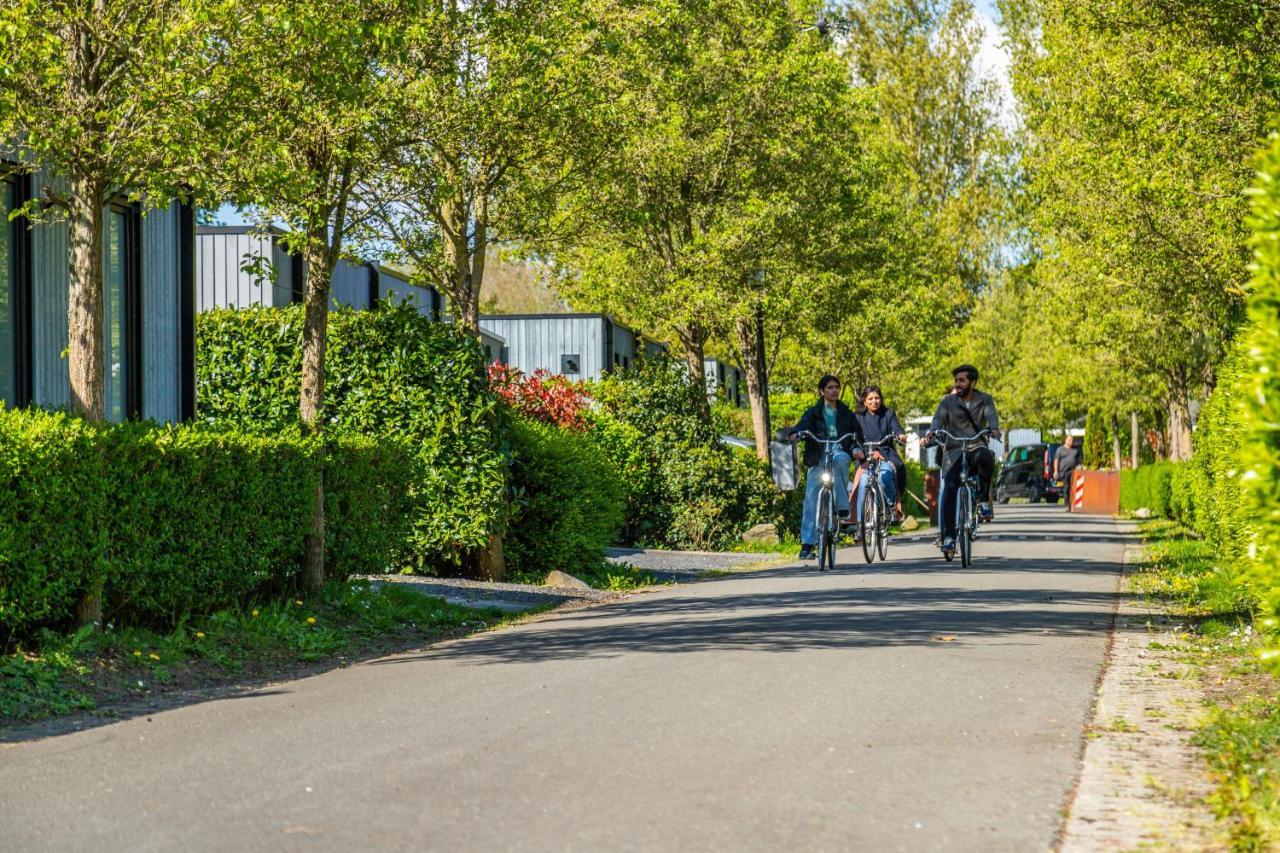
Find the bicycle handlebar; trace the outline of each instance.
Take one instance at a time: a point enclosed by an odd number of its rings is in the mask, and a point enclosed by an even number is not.
[[[856,436],[852,433],[848,433],[836,439],[827,439],[821,438],[806,430],[797,430],[795,433],[796,436],[806,438],[825,445],[832,444],[839,444]]]
[[[944,437],[950,441],[964,445],[975,442],[990,434],[991,429],[984,429],[976,434],[969,436],[957,436],[952,434],[945,430],[938,430],[932,431],[933,436],[939,435]],[[930,444],[935,443],[931,441]]]

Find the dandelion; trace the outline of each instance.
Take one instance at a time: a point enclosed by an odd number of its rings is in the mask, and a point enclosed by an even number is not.
[[[161,660],[160,656],[154,652],[149,654],[149,658],[153,660],[157,661]]]
[[[141,657],[142,653],[140,650],[135,650],[133,653],[134,657]]]
[[[302,606],[304,602],[300,599],[296,599],[295,601],[295,605],[298,606]]]
[[[205,633],[201,631],[196,631],[195,635],[197,639],[202,639],[205,637]]]
[[[251,612],[251,616],[256,618],[259,614],[259,610],[255,609]]]
[[[316,622],[316,618],[314,617],[308,617],[306,621],[310,625],[314,625]]]

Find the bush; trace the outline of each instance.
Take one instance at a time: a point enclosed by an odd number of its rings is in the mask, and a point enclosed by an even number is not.
[[[1176,464],[1171,462],[1161,462],[1141,466],[1136,469],[1126,469],[1121,472],[1120,509],[1126,512],[1132,512],[1144,508],[1149,509],[1155,516],[1172,518],[1172,481]]]
[[[454,327],[433,322],[405,304],[368,311],[339,310],[330,314],[324,420],[340,433],[395,440],[415,450],[411,490],[411,532],[405,558],[420,569],[458,564],[467,553],[485,544],[506,520],[506,464],[499,440],[498,403],[486,381],[478,343]],[[216,311],[199,315],[197,372],[200,417],[210,422],[270,432],[296,424],[301,363],[302,307]]]
[[[625,505],[624,488],[618,470],[581,435],[555,426],[513,417],[510,432],[514,505],[504,545],[509,570],[514,580],[540,584],[549,570],[557,569],[576,575],[593,574],[601,565],[604,549],[612,544],[622,524]]]
[[[1271,618],[1269,628],[1280,634],[1280,504],[1280,369],[1280,247],[1280,134],[1273,134],[1270,148],[1264,159],[1253,211],[1255,270],[1252,291],[1248,301],[1248,327],[1245,334],[1245,356],[1239,377],[1242,439],[1240,460],[1246,483],[1245,510],[1255,526],[1247,544],[1252,579]],[[1280,649],[1270,657],[1273,664],[1280,667]]]
[[[631,370],[613,373],[591,385],[588,392],[601,403],[591,415],[590,438],[621,472],[628,514],[623,529],[623,541],[678,548],[718,548],[732,545],[748,527],[761,522],[780,522],[783,497],[777,490],[766,465],[749,452],[736,451],[720,443],[717,425],[702,420],[698,413],[699,396],[706,390],[690,378],[683,362],[662,358],[646,360]]]
[[[320,445],[293,432],[263,435],[185,425],[160,427],[150,424],[93,425],[59,412],[0,411],[0,591],[0,635],[6,642],[41,625],[63,626],[70,622],[76,601],[99,580],[103,583],[107,619],[169,625],[185,613],[203,613],[238,604],[266,590],[292,587],[298,568],[320,460]],[[331,485],[330,569],[336,575],[386,564],[405,532],[395,495],[405,493],[396,473],[407,469],[390,450],[345,440],[333,443],[325,454],[330,469],[343,472]]]

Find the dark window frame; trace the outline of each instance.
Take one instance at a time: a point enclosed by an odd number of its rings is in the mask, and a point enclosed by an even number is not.
[[[33,392],[32,311],[33,297],[32,234],[25,217],[18,217],[4,224],[10,228],[14,274],[11,297],[14,334],[13,348],[14,378],[14,399],[8,403],[13,409],[31,405]],[[15,163],[3,162],[0,166],[0,179],[13,186],[13,208],[18,209],[31,200],[32,182],[30,174],[20,170]]]
[[[139,205],[114,198],[106,207],[106,213],[123,214],[124,232],[123,239],[125,280],[123,297],[125,354],[124,377],[125,386],[124,409],[126,419],[141,419],[143,407],[143,330],[142,277],[142,232],[141,211]]]

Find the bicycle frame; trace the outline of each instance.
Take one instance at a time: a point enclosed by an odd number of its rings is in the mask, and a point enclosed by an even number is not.
[[[868,460],[862,474],[863,478],[868,478],[860,509],[862,546],[865,559],[870,564],[878,553],[882,562],[887,556],[887,543],[889,507],[880,478],[881,467],[889,463],[883,457],[876,459],[876,452],[888,447],[893,440],[890,435],[878,442],[862,442],[862,449]]]
[[[834,568],[835,544],[839,534],[839,523],[836,512],[834,486],[835,481],[834,460],[836,449],[845,441],[854,437],[851,432],[835,439],[823,439],[807,431],[799,431],[795,435],[815,441],[823,446],[823,456],[819,465],[821,482],[817,500],[816,517],[820,540],[818,558],[820,571],[826,571]]]
[[[962,566],[967,567],[971,564],[972,549],[972,540],[976,538],[977,524],[974,495],[978,486],[976,473],[970,470],[969,463],[970,454],[977,449],[982,439],[989,434],[991,430],[983,430],[973,436],[956,436],[944,430],[938,430],[935,434],[944,437],[951,444],[959,444],[961,448],[960,461],[960,487],[957,491],[955,512],[957,541],[961,556]],[[944,558],[950,561],[955,553],[943,550]]]

